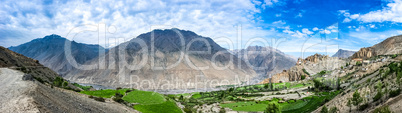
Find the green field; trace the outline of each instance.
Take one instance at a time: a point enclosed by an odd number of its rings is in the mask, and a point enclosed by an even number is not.
[[[253,112],[264,111],[266,109],[267,105],[266,103],[258,103],[257,105],[257,103],[253,101],[248,101],[250,102],[240,102],[224,104],[221,104],[222,107],[226,107],[230,108],[235,111],[242,111]]]
[[[163,95],[162,95],[158,93],[146,91],[136,90],[131,92],[130,92],[125,96],[122,99],[128,102],[133,103],[138,103],[144,105],[155,104],[159,104],[165,102],[166,100]]]
[[[112,90],[114,89],[104,89],[104,90],[88,91],[81,91],[80,93],[94,96],[106,98],[111,98],[113,96],[117,93],[119,93],[125,95],[125,92],[129,89]]]
[[[306,101],[300,100],[290,100],[286,102],[280,103],[279,104],[283,113],[308,113],[316,109],[322,105],[326,100],[330,100],[336,96],[340,91],[335,91],[337,92],[324,92],[318,93],[322,96],[311,96],[303,98]],[[233,103],[221,104],[220,106],[229,108],[235,111],[240,111],[253,112],[264,111],[267,106],[268,102],[273,102],[278,103],[279,101],[280,100],[275,98],[270,101],[263,101],[259,102],[251,101],[237,102]]]
[[[177,106],[176,107],[176,103],[173,101],[170,100],[166,101],[162,103],[158,104],[144,105],[140,104],[138,105],[134,105],[134,109],[135,109],[141,112],[146,113],[182,113],[181,109]]]

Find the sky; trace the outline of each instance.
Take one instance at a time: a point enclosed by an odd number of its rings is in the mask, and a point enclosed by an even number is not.
[[[402,0],[220,0],[216,1],[200,0],[173,0],[169,1],[149,0],[111,1],[107,0],[102,1],[80,0],[66,0],[59,1],[47,0],[43,1],[35,0],[22,0],[16,1],[0,0],[0,44],[5,47],[16,46],[47,35],[56,34],[78,42],[90,44],[98,44],[108,49],[137,36],[155,29],[164,29],[175,28],[192,31],[202,36],[211,38],[223,47],[230,49],[241,49],[251,45],[270,46],[297,57],[305,57],[304,53],[308,54],[321,53],[331,55],[339,49],[352,50],[356,51],[363,47],[368,47],[380,42],[389,37],[402,34]]]

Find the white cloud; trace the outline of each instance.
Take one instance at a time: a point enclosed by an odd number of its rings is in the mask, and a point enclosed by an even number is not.
[[[264,9],[268,7],[271,7],[277,4],[277,5],[281,5],[285,4],[283,3],[278,0],[264,0],[263,4],[260,6]]]
[[[302,30],[303,34],[304,33],[309,35],[314,33],[308,30],[310,29],[304,28]]]
[[[299,18],[303,17],[302,13],[297,13],[299,14],[295,16],[295,18]]]
[[[283,16],[281,15],[283,14],[277,14],[274,16],[279,17]]]
[[[359,18],[360,15],[358,14],[354,14],[350,16],[351,19],[355,19]]]
[[[137,36],[142,33],[149,32],[152,26],[165,25],[181,29],[193,31],[200,35],[213,38],[226,37],[232,39],[236,38],[236,25],[241,24],[244,38],[261,37],[268,36],[277,31],[274,30],[262,30],[257,24],[261,19],[254,14],[260,13],[259,4],[266,4],[266,2],[262,3],[255,1],[214,1],[210,2],[198,1],[171,1],[167,2],[157,0],[117,1],[90,1],[90,3],[82,1],[71,1],[55,2],[45,5],[40,1],[0,1],[1,6],[0,9],[0,32],[2,35],[0,42],[0,46],[6,46],[18,45],[25,42],[51,34],[57,34],[64,36],[73,28],[77,27],[84,24],[95,24],[104,23],[108,26],[113,25],[116,29],[116,33],[106,35],[115,38],[123,37],[126,41]],[[73,39],[79,42],[93,44],[98,42],[97,37],[89,34],[77,35],[84,38]],[[268,0],[272,3],[279,3],[279,0]],[[105,45],[111,45],[115,42],[110,43]]]
[[[362,14],[355,14],[350,16],[351,19],[355,19],[360,21],[369,23],[370,22],[382,22],[386,21],[393,22],[398,22],[398,23],[402,22],[402,0],[392,0],[394,1],[390,1],[383,9],[369,12],[370,13]]]
[[[346,18],[342,21],[345,23],[351,22],[351,19],[347,18]]]
[[[316,27],[315,27],[311,30],[315,31],[320,30]]]

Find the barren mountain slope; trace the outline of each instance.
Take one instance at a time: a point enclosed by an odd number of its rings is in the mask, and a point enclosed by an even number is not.
[[[290,56],[278,50],[271,47],[251,46],[250,46],[245,49],[244,49],[233,51],[233,54],[242,59],[246,62],[250,63],[250,65],[256,72],[259,76],[264,76],[259,78],[266,78],[266,75],[272,75],[283,71],[288,69],[296,64],[296,61]]]
[[[43,38],[39,38],[15,47],[8,48],[13,51],[34,59],[39,60],[40,63],[49,68],[62,75],[74,69],[74,68],[68,60],[65,54],[65,49],[71,49],[71,54],[74,59],[78,64],[82,64],[89,60],[99,56],[99,52],[104,52],[105,50],[104,48],[98,45],[90,45],[86,44],[78,43],[74,41],[70,41],[58,35],[52,35],[46,36]],[[71,44],[71,48],[65,48],[65,43]]]
[[[75,82],[84,83],[97,84],[115,87],[137,87],[141,85],[144,88],[159,89],[161,85],[165,85],[165,88],[203,87],[207,86],[202,84],[196,85],[195,82],[208,84],[212,80],[229,80],[233,85],[237,77],[241,77],[242,81],[245,76],[252,77],[256,76],[255,72],[249,67],[242,60],[231,54],[225,49],[216,44],[212,39],[200,36],[193,32],[176,29],[169,29],[165,30],[155,30],[148,33],[142,34],[128,42],[119,45],[109,50],[105,57],[98,57],[86,63],[92,66],[93,70],[75,70],[67,74],[65,78]],[[154,81],[155,84],[143,84],[142,80]],[[178,80],[181,85],[171,86]]]

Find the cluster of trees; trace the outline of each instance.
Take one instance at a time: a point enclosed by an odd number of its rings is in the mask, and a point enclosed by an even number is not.
[[[324,105],[322,108],[320,113],[337,113],[338,110],[337,107],[333,106],[335,107],[331,107],[328,111],[328,108]]]
[[[269,103],[268,104],[268,105],[266,109],[265,108],[264,113],[281,113],[281,111],[280,107],[277,103],[273,102]]]
[[[326,91],[335,89],[339,90],[340,88],[340,80],[339,78],[335,80],[335,79],[330,80],[332,79],[327,80],[323,79],[321,81],[317,79],[315,79],[313,80],[314,84],[314,90],[317,91]]]

